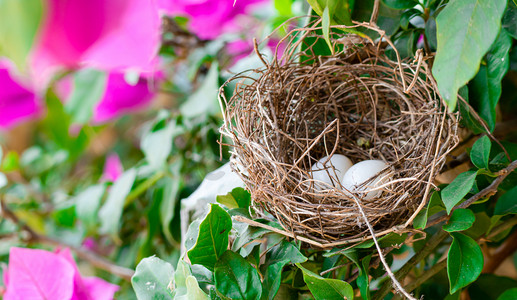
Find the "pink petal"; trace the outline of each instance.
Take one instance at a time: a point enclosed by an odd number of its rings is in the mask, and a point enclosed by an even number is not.
[[[213,39],[229,29],[235,27],[235,18],[237,15],[244,14],[250,11],[250,5],[258,3],[265,2],[265,0],[175,0],[158,0],[158,6],[167,13],[173,15],[181,15],[190,16],[189,29],[202,39]]]
[[[39,100],[35,93],[15,80],[10,74],[9,70],[0,64],[0,129],[10,127],[20,122],[36,116],[41,110],[38,104]]]
[[[93,123],[101,123],[105,122],[129,112],[135,111],[146,107],[151,101],[154,95],[150,89],[148,81],[145,79],[141,78],[137,84],[133,86],[127,83],[122,73],[111,73],[108,77],[106,89],[103,97],[96,107],[94,112]]]
[[[67,248],[60,250],[56,250],[56,254],[60,256],[69,262],[74,268],[74,290],[73,294],[69,300],[106,300],[113,299],[113,295],[119,288],[118,286],[107,282],[99,278],[95,277],[82,277],[78,269],[69,249]]]
[[[96,277],[84,277],[83,282],[86,289],[88,289],[90,296],[92,300],[110,300],[114,298],[114,294],[119,290],[119,286],[112,284],[101,279]]]
[[[66,259],[48,251],[36,249],[31,249],[12,247],[10,251],[8,275],[9,279],[6,293],[4,296],[4,300],[19,299],[70,299],[74,289],[74,267]]]
[[[106,181],[115,182],[120,176],[123,172],[123,167],[119,157],[117,154],[113,153],[108,156],[105,163],[103,173],[101,179],[101,181]]]
[[[31,64],[38,86],[42,86],[46,84],[54,73],[61,68],[76,68],[82,66],[94,67],[105,70],[122,70],[131,69],[145,71],[151,70],[159,47],[160,37],[160,21],[158,12],[153,0],[115,0],[111,1],[97,0],[47,0],[47,15],[43,24],[36,47],[33,52]]]

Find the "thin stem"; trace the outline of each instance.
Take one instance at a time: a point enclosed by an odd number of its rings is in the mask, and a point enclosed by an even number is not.
[[[166,173],[162,171],[155,173],[153,176],[148,178],[134,189],[126,198],[124,203],[124,207],[126,207],[130,204],[137,198],[151,187],[156,184],[159,180],[165,177]]]
[[[94,266],[98,268],[120,277],[128,281],[130,281],[134,273],[135,272],[131,269],[116,265],[104,258],[92,252],[82,248],[71,245],[53,238],[38,234],[28,225],[22,222],[7,206],[4,201],[3,197],[0,197],[1,214],[4,218],[8,219],[17,225],[20,226],[23,231],[27,232],[28,236],[26,240],[27,243],[40,243],[50,245],[56,247],[68,248],[77,254],[77,256],[89,262]]]
[[[430,238],[429,240],[420,252],[416,253],[410,260],[395,273],[395,278],[399,280],[403,279],[411,270],[414,266],[424,259],[433,252],[435,248],[439,246],[442,241],[448,236],[448,233],[442,230]],[[391,281],[389,278],[374,296],[373,299],[383,299],[391,290]]]

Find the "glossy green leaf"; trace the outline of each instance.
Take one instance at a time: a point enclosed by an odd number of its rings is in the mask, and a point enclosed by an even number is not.
[[[226,195],[217,195],[217,202],[227,207],[228,209],[243,208],[248,209],[251,203],[251,194],[243,188],[238,187],[234,189]]]
[[[441,194],[442,200],[446,208],[448,214],[451,212],[452,208],[460,202],[468,193],[472,188],[476,179],[477,171],[468,171],[458,175],[447,187],[442,190]]]
[[[487,124],[490,131],[494,131],[496,120],[496,107],[502,94],[502,86],[501,82],[504,76],[508,72],[510,62],[509,55],[509,51],[513,41],[503,28],[486,56],[486,65],[481,65],[479,71],[472,81],[469,85],[470,89],[470,103]]]
[[[474,223],[475,219],[475,215],[471,210],[467,209],[457,209],[453,211],[453,212],[447,224],[443,226],[443,230],[450,232],[461,231],[469,229]]]
[[[87,230],[94,230],[98,222],[97,214],[101,201],[106,189],[106,184],[98,184],[90,186],[83,191],[74,198],[75,204],[75,211],[77,216],[81,221]]]
[[[221,113],[219,103],[217,98],[219,86],[219,69],[218,64],[214,62],[201,85],[180,107],[180,112],[184,117],[191,118],[203,116],[218,115]]]
[[[88,122],[93,115],[94,107],[102,98],[106,88],[107,82],[107,73],[92,69],[83,69],[73,74],[73,88],[70,97],[66,102],[65,107],[66,112],[70,114],[74,123],[84,124]]]
[[[326,6],[323,12],[322,17],[322,29],[324,38],[328,46],[332,53],[334,52],[331,41],[330,40],[330,17],[329,10],[328,6]]]
[[[517,299],[517,288],[513,288],[507,290],[496,299],[498,300],[513,300]]]
[[[450,292],[451,294],[464,287],[476,280],[481,273],[484,261],[482,252],[479,246],[472,238],[460,233],[455,232],[450,234],[453,237],[453,241],[448,252],[447,261],[447,270],[450,286]]]
[[[517,186],[515,186],[500,197],[497,201],[494,212],[495,216],[496,215],[517,214]]]
[[[438,47],[432,71],[437,82],[440,93],[448,104],[450,112],[454,110],[456,106],[458,89],[474,77],[478,70],[481,60],[490,48],[499,33],[502,15],[506,6],[506,0],[495,0],[491,1],[481,0],[451,0],[439,14],[436,20],[437,26],[437,39]]]
[[[214,266],[221,256],[228,249],[228,236],[232,227],[232,221],[229,214],[217,204],[211,204],[211,208],[209,213],[201,223],[199,229],[199,234],[195,245],[187,254],[192,264],[200,264],[212,271],[214,270]]]
[[[260,299],[262,291],[260,277],[257,270],[250,265],[246,260],[239,255],[231,251],[225,251],[215,265],[214,278],[215,276],[215,286],[218,292],[226,298],[232,299],[245,299],[247,300]]]
[[[359,275],[356,281],[363,299],[368,300],[371,298],[370,291],[370,284],[368,271],[369,269],[370,262],[372,255],[368,255],[360,259],[357,251],[353,249],[348,249],[341,253],[347,257],[351,261],[356,265],[359,271]]]
[[[139,300],[172,299],[172,291],[168,288],[174,274],[174,269],[171,264],[156,257],[152,256],[147,258],[142,259],[136,268],[135,273],[131,279],[131,282],[136,295]]]
[[[302,270],[304,280],[312,294],[316,300],[337,299],[345,299],[349,300],[353,299],[354,295],[353,289],[351,285],[344,281],[339,280],[335,279],[327,279],[320,276],[303,267],[300,263],[296,265]]]
[[[470,153],[470,156],[473,164],[480,169],[484,168],[488,170],[489,158],[490,153],[491,149],[491,142],[488,136],[483,136],[477,140],[474,144]]]
[[[193,276],[189,265],[180,258],[176,270],[174,274],[174,283],[173,300],[203,300],[208,299],[208,297],[199,286],[197,279]]]
[[[411,0],[383,0],[383,1],[388,7],[396,9],[408,9],[412,8],[419,3],[417,2],[419,1]]]
[[[419,229],[424,229],[426,226],[428,217],[436,213],[445,209],[443,205],[442,201],[440,197],[440,192],[434,191],[431,195],[428,205],[421,210],[414,220],[413,223],[414,228]]]
[[[263,284],[262,299],[267,299],[272,300],[277,293],[281,282],[282,270],[285,265],[290,263],[292,264],[301,263],[307,261],[307,258],[299,251],[297,247],[290,242],[284,241],[272,248],[267,254],[264,266],[265,272],[263,272],[264,276]]]
[[[470,300],[497,300],[505,291],[510,289],[517,288],[517,280],[508,277],[498,276],[491,274],[481,274],[477,280],[468,287],[468,293],[470,297]]]
[[[29,61],[28,56],[33,46],[36,34],[39,28],[43,13],[43,6],[41,0],[0,0],[0,57],[4,56],[10,59],[17,66],[19,70],[25,70],[27,62]]]
[[[99,219],[101,223],[100,233],[108,233],[113,235],[117,233],[120,225],[120,221],[124,205],[125,199],[131,190],[137,174],[136,169],[130,169],[121,175],[110,189],[108,196],[104,204],[99,211]]]
[[[308,0],[307,2],[309,3],[316,14],[323,17],[325,8],[328,8],[329,12],[329,23],[333,24],[348,25],[352,25],[351,16],[351,12],[353,9],[355,1],[349,0]]]
[[[379,7],[379,11],[378,15],[377,24],[381,29],[385,31],[388,36],[393,35],[399,29],[400,25],[400,17],[404,11],[391,8],[386,5],[381,0]],[[364,21],[368,22],[371,16],[374,3],[374,0],[363,0],[359,1],[356,1],[352,15],[352,19],[356,21]]]
[[[506,30],[511,37],[515,39],[517,38],[517,6],[515,2],[516,1],[508,1],[507,9],[506,10],[502,20],[502,28]]]

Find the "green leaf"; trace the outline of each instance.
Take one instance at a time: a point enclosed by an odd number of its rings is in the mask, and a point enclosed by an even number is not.
[[[84,124],[88,122],[93,115],[94,107],[102,98],[106,88],[107,82],[107,73],[92,69],[83,69],[73,74],[73,89],[70,97],[65,105],[65,111],[70,114],[74,123]]]
[[[243,188],[237,187],[232,190],[232,191],[225,195],[217,195],[217,202],[224,205],[229,209],[242,208],[249,208],[251,201],[251,194]]]
[[[328,6],[326,6],[323,12],[322,19],[322,29],[324,38],[328,46],[332,53],[334,53],[334,48],[333,50],[332,44],[330,40],[330,19],[329,10]]]
[[[454,206],[460,202],[468,193],[472,188],[474,184],[477,173],[476,171],[468,171],[458,175],[447,187],[442,190],[441,194],[442,200],[446,208],[447,213],[449,214]]]
[[[160,169],[165,167],[167,159],[171,152],[173,143],[173,138],[179,134],[183,133],[183,129],[176,125],[176,121],[172,121],[162,128],[157,129],[153,128],[166,120],[158,120],[157,124],[146,133],[143,136],[141,142],[141,148],[144,153],[146,159],[150,166],[155,169]]]
[[[347,0],[309,0],[307,1],[311,6],[312,8],[318,15],[323,17],[325,8],[328,8],[329,12],[329,23],[333,24],[348,25],[352,25],[351,17],[351,13],[354,7],[355,1]]]
[[[131,279],[132,285],[137,297],[139,300],[164,299],[172,299],[172,292],[169,288],[174,272],[174,268],[171,264],[156,257],[152,256],[147,258],[142,259],[136,268],[135,273]]]
[[[498,276],[491,274],[481,274],[477,280],[468,287],[468,293],[471,300],[495,300],[499,298],[505,291],[510,289],[517,288],[517,282],[513,279],[508,277]]]
[[[98,184],[96,185],[90,186],[76,196],[74,197],[75,205],[75,211],[77,216],[81,221],[85,227],[89,231],[94,231],[98,222],[98,211],[101,201],[106,189],[106,184]]]
[[[135,169],[130,169],[124,173],[117,180],[111,188],[106,201],[99,211],[99,217],[101,224],[100,233],[108,233],[114,235],[118,232],[125,199],[131,190],[131,189],[136,178],[137,173]]]
[[[219,86],[219,69],[218,64],[214,62],[206,76],[202,84],[187,100],[187,101],[180,106],[180,111],[183,116],[187,118],[191,118],[203,116],[217,115],[221,113],[219,104],[217,97]]]
[[[284,241],[280,244],[275,246],[267,253],[264,268],[265,268],[263,284],[262,299],[272,300],[278,292],[280,286],[282,274],[282,270],[285,265],[290,263],[292,264],[301,263],[307,261],[307,258],[299,251],[297,247],[290,242]]]
[[[275,0],[274,3],[275,8],[280,15],[284,16],[288,16],[288,17],[292,15],[292,8],[293,0]]]
[[[416,4],[417,6],[418,2],[414,0],[383,0],[384,3],[389,7],[395,9],[408,9],[413,8]]]
[[[494,212],[495,216],[496,215],[517,214],[517,186],[515,186],[500,197],[497,201]]]
[[[380,28],[386,32],[386,35],[390,36],[397,32],[400,26],[400,18],[403,12],[400,10],[390,8],[381,1],[379,7],[379,11],[378,15],[377,24]],[[370,19],[372,11],[374,4],[374,0],[363,0],[361,1],[356,1],[352,15],[352,19],[356,21],[364,21],[368,22]]]
[[[260,299],[261,293],[262,291],[260,277],[257,270],[250,265],[246,260],[239,255],[231,251],[225,251],[215,265],[214,278],[215,276],[215,286],[218,292],[226,299],[244,299],[248,300],[255,299]]]
[[[175,210],[176,204],[178,200],[178,195],[180,187],[181,182],[179,178],[164,177],[163,197],[160,203],[160,219],[164,234],[171,243],[174,239],[171,232],[170,228],[170,224],[175,214]]]
[[[470,153],[471,159],[473,164],[480,169],[484,168],[488,170],[489,158],[490,153],[491,149],[491,142],[488,136],[483,136],[475,142]]]
[[[415,218],[413,222],[413,225],[415,229],[424,229],[426,226],[428,217],[431,216],[436,213],[445,209],[442,203],[442,201],[440,197],[440,193],[436,191],[434,191],[431,196],[428,204],[425,208],[421,210],[417,216]]]
[[[464,85],[473,78],[479,69],[480,62],[495,40],[500,29],[502,15],[506,6],[506,0],[495,0],[491,1],[481,0],[451,0],[436,18],[437,28],[437,38],[438,48],[432,71],[437,82],[440,93],[447,103],[451,112],[456,106],[458,89]]]
[[[1,169],[5,172],[10,172],[18,170],[20,166],[19,156],[17,152],[13,151],[9,151],[5,156],[1,165]]]
[[[508,1],[508,5],[502,20],[502,28],[506,30],[511,37],[515,39],[517,38],[517,6],[515,2],[516,1]]]
[[[211,204],[211,210],[199,226],[199,234],[195,245],[187,254],[192,264],[200,264],[212,271],[214,270],[214,266],[221,256],[228,249],[228,236],[232,227],[232,221],[229,214],[217,204]]]
[[[29,60],[28,56],[33,46],[36,34],[39,27],[43,12],[42,0],[19,0],[15,1],[9,0],[0,0],[0,56],[4,56],[10,59],[21,71],[25,70],[26,65]]]
[[[517,299],[517,288],[513,288],[507,290],[496,299],[498,300],[513,300]]]
[[[490,131],[494,131],[496,120],[496,107],[502,92],[502,86],[501,82],[504,76],[507,72],[510,64],[509,51],[512,44],[512,40],[505,30],[501,29],[498,37],[487,54],[486,59],[486,65],[481,65],[479,71],[470,84],[470,93],[469,97],[472,106],[486,122]]]
[[[344,281],[339,280],[335,279],[327,279],[320,276],[303,267],[301,264],[296,264],[302,271],[304,280],[316,300],[337,299],[343,299],[352,300],[354,295],[353,289],[351,285]]]
[[[453,237],[453,241],[448,252],[447,261],[447,271],[450,284],[450,292],[451,294],[464,287],[476,280],[481,273],[484,261],[482,252],[479,246],[472,238],[460,233],[455,232],[450,234]]]
[[[193,276],[189,265],[181,259],[180,259],[177,266],[176,271],[174,274],[174,283],[173,300],[203,300],[208,299],[208,295],[205,294],[200,288],[197,279]]]
[[[475,219],[475,215],[471,210],[467,209],[457,209],[453,211],[453,212],[447,224],[443,226],[443,230],[450,232],[461,231],[469,229],[474,223]]]

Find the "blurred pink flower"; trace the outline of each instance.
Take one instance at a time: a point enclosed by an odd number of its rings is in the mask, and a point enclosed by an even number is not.
[[[106,159],[104,166],[103,175],[102,173],[101,181],[106,181],[115,182],[120,176],[123,172],[123,167],[119,157],[116,153],[111,153]],[[86,239],[85,242],[86,244]]]
[[[158,0],[158,6],[168,14],[173,15],[183,15],[189,17],[189,29],[201,39],[213,39],[225,32],[234,31],[237,26],[235,17],[244,14],[249,13],[251,5],[268,1],[266,0],[178,0]]]
[[[8,269],[4,273],[4,282],[6,286],[6,290],[3,300],[42,299],[56,299],[91,300],[95,299],[104,300],[113,299],[113,295],[117,291],[119,287],[96,277],[82,277],[68,249],[59,250],[53,252],[37,249],[31,249],[14,247],[10,249]]]
[[[128,113],[140,110],[148,106],[151,102],[155,93],[150,86],[150,81],[155,81],[143,77],[139,78],[138,82],[134,85],[129,84],[125,79],[123,73],[113,72],[107,75],[105,90],[94,108],[92,120],[94,124],[99,124],[104,123]],[[66,103],[71,95],[74,87],[72,76],[67,76],[57,82],[54,89],[59,98]]]
[[[98,124],[103,123],[127,113],[139,110],[150,104],[155,93],[150,88],[148,80],[142,77],[135,85],[131,85],[126,82],[122,73],[113,73],[109,74],[105,92],[102,98],[95,108],[94,111],[93,122]]]
[[[32,55],[31,66],[34,77],[39,87],[44,86],[55,72],[62,68],[76,68],[86,66],[106,70],[132,70],[149,72],[153,70],[153,65],[160,43],[160,19],[158,11],[153,0],[115,0],[111,1],[97,0],[84,1],[80,0],[45,0],[47,14],[44,18]]]
[[[35,116],[40,112],[39,99],[33,91],[16,80],[11,75],[9,70],[6,65],[0,62],[0,129],[5,129],[27,119]]]

